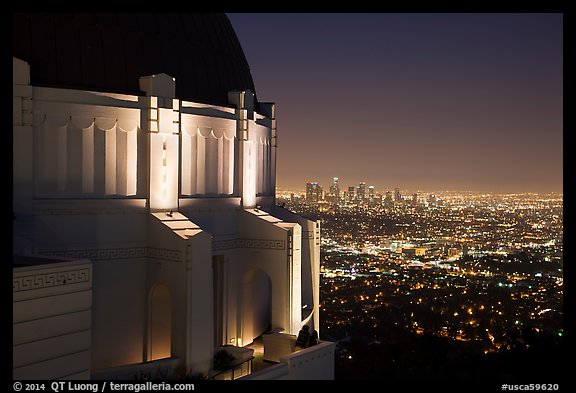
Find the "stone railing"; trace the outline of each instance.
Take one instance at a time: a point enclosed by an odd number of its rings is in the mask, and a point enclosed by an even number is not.
[[[335,343],[327,341],[322,341],[317,345],[297,351],[287,355],[280,357],[280,363],[246,376],[240,379],[247,380],[310,380],[314,379],[321,380],[334,380],[334,363]]]

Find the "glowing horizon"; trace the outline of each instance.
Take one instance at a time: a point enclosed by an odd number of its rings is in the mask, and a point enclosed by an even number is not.
[[[562,13],[428,14],[344,14],[228,14],[242,45],[253,74],[258,100],[276,102],[279,138],[277,184],[278,188],[302,188],[305,182],[314,180],[327,187],[336,175],[344,187],[363,181],[381,190],[386,187],[431,190],[446,189],[485,192],[558,192],[563,190],[563,23]]]

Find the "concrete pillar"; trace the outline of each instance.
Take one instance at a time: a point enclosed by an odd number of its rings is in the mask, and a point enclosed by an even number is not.
[[[250,141],[249,124],[249,120],[254,118],[254,94],[249,90],[245,91],[234,91],[228,93],[229,102],[236,106],[237,129],[238,150],[236,155],[238,162],[235,172],[235,190],[234,195],[241,195],[241,205],[245,208],[255,207],[256,203],[256,175],[257,177],[256,147],[254,141]]]
[[[269,177],[269,184],[270,190],[273,196],[273,204],[275,204],[275,200],[276,178],[276,172],[277,152],[277,128],[275,114],[275,103],[260,103],[260,107],[262,114],[270,119],[271,137],[271,151]]]
[[[32,105],[33,107],[32,94],[32,87],[30,84],[30,68],[27,63],[17,58],[13,58],[13,209],[15,213],[22,214],[31,214],[34,183],[33,180],[33,159],[34,155],[33,148]]]
[[[34,233],[34,221],[32,213],[33,208],[34,186],[34,134],[32,124],[33,112],[33,89],[30,83],[30,68],[27,63],[17,58],[13,58],[13,168],[13,212],[14,216],[13,223],[13,254],[31,254],[33,247],[32,240]]]
[[[178,210],[179,184],[179,162],[180,102],[175,98],[175,79],[165,74],[158,74],[140,78],[140,89],[145,91],[147,96],[144,100],[145,108],[145,118],[141,125],[148,138],[148,174],[149,191],[148,200],[151,211]]]

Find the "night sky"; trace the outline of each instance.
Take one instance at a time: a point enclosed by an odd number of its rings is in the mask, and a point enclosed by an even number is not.
[[[398,188],[410,191],[548,192],[562,191],[563,161],[563,56],[562,14],[541,13],[521,14],[393,14],[258,14],[228,14],[250,64],[259,100],[276,102],[279,137],[277,183],[279,189],[303,189],[306,181],[319,181],[326,190],[335,176],[340,178],[341,189],[363,181],[382,192]]]

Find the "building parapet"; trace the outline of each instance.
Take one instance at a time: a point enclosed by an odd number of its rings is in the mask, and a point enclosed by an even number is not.
[[[280,357],[280,363],[254,373],[242,378],[244,380],[308,380],[312,379],[321,380],[334,380],[334,359],[336,343],[323,340],[317,345],[300,350],[284,356]]]

